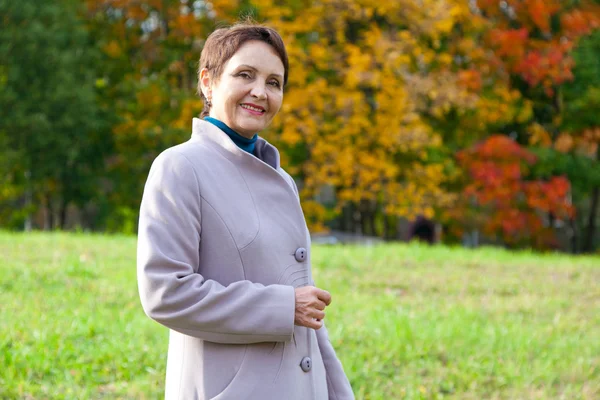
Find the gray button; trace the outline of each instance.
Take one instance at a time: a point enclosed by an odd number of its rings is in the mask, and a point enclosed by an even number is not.
[[[304,372],[308,372],[311,370],[312,364],[310,357],[304,357],[301,362],[300,364],[301,368]]]
[[[301,247],[297,249],[295,253],[295,257],[296,261],[301,262],[303,262],[306,258],[307,254],[307,250],[305,248]]]

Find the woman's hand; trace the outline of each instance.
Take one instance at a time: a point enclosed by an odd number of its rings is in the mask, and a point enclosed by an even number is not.
[[[324,310],[331,302],[331,295],[326,291],[313,286],[306,286],[295,289],[295,324],[301,326],[311,328],[316,330],[322,327],[325,315]]]

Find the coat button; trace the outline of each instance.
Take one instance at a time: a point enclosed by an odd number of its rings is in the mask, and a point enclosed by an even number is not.
[[[300,364],[301,368],[304,372],[308,372],[311,370],[312,364],[310,357],[304,357],[301,362]]]
[[[305,248],[301,247],[295,251],[295,257],[296,261],[301,262],[303,262],[306,258],[307,254],[307,250]]]

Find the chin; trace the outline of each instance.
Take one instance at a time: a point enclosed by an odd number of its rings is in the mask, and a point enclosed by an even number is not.
[[[240,127],[242,132],[247,132],[252,134],[258,133],[265,128],[266,128],[266,125],[261,123],[255,123],[253,124],[241,124]]]

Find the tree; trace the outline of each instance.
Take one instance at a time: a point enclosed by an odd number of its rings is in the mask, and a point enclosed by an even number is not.
[[[485,141],[492,132],[514,137],[518,146],[547,144],[559,148],[568,137],[578,143],[596,129],[589,124],[584,128],[567,128],[560,119],[577,104],[584,108],[594,103],[593,90],[579,102],[566,101],[573,76],[577,79],[577,43],[597,27],[598,9],[591,1],[487,0],[468,2],[462,0],[374,2],[349,0],[289,1],[258,0],[254,2],[217,0],[205,2],[186,0],[86,0],[88,28],[101,45],[105,59],[99,86],[104,104],[118,115],[111,137],[116,149],[109,161],[111,228],[134,230],[142,188],[151,160],[163,149],[188,138],[191,118],[201,112],[202,105],[195,93],[197,61],[205,38],[218,24],[233,22],[248,14],[280,31],[288,48],[292,68],[283,108],[265,136],[280,148],[283,162],[298,181],[306,214],[314,231],[333,218],[345,230],[395,237],[397,217],[440,216],[444,210],[455,210],[473,168],[453,155]],[[540,154],[521,181],[546,182],[565,174],[575,182],[573,173],[542,168],[547,158]],[[575,206],[580,207],[575,194],[582,193],[573,182],[570,187]],[[536,192],[525,190],[524,185],[519,193],[535,198]],[[535,212],[546,210],[538,204]]]
[[[2,159],[15,162],[4,162],[0,174],[8,179],[8,184],[15,190],[2,200],[8,201],[8,206],[22,209],[23,204],[14,200],[20,197],[32,205],[25,209],[28,214],[40,208],[47,209],[47,228],[53,228],[55,221],[60,228],[64,226],[67,207],[70,203],[82,206],[96,195],[106,147],[103,131],[103,116],[96,99],[94,68],[95,53],[93,44],[78,18],[74,4],[68,1],[49,2],[0,0],[0,13],[3,25],[0,35],[0,70],[3,76],[3,88],[0,92],[0,130],[3,136]]]
[[[191,128],[191,120],[202,111],[202,102],[195,94],[197,65],[203,41],[214,26],[212,3],[174,0],[154,0],[143,2],[132,0],[86,0],[88,29],[98,40],[106,59],[103,65],[102,84],[103,101],[118,117],[112,126],[111,138],[114,143],[114,154],[109,158],[107,176],[110,183],[108,199],[111,208],[106,227],[110,230],[132,232],[136,230],[139,206],[145,181],[152,161],[162,150],[188,139]]]
[[[553,164],[557,167],[561,166],[578,186],[574,198],[580,210],[588,209],[586,221],[579,220],[577,225],[585,227],[581,248],[582,252],[590,252],[594,250],[597,225],[600,211],[600,122],[598,118],[598,110],[600,106],[600,31],[596,31],[588,37],[581,39],[580,44],[574,53],[574,80],[565,85],[562,95],[563,112],[561,116],[561,124],[562,132],[555,144],[555,150],[570,153],[566,163]]]
[[[459,162],[467,172],[465,189],[456,209],[452,210],[454,216],[461,225],[481,230],[490,238],[510,246],[532,246],[538,248],[556,248],[553,226],[554,220],[568,220],[572,215],[573,211],[570,201],[570,181],[562,176],[551,176],[546,179],[528,179],[529,171],[537,162],[537,156],[504,135],[492,135],[483,141],[458,153]]]
[[[283,109],[271,130],[264,134],[281,148],[284,161],[302,184],[303,205],[313,228],[318,228],[328,215],[343,212],[361,215],[360,224],[366,234],[375,232],[375,219],[387,221],[384,215],[399,216],[433,215],[435,207],[448,202],[450,197],[441,184],[445,179],[443,160],[428,158],[441,144],[440,136],[420,116],[430,96],[435,107],[447,107],[448,102],[461,102],[457,80],[449,71],[441,71],[432,79],[439,63],[435,51],[427,50],[430,42],[434,42],[449,31],[457,18],[467,19],[460,2],[448,2],[448,6],[417,7],[408,0],[397,5],[364,5],[351,1],[306,2],[295,1],[282,4],[269,1],[257,1],[251,6],[244,2],[130,1],[87,0],[91,30],[102,36],[103,50],[113,61],[106,73],[106,82],[121,122],[112,129],[117,151],[111,166],[115,181],[114,203],[120,205],[132,220],[139,201],[133,194],[139,193],[151,159],[163,148],[181,141],[187,136],[191,117],[200,112],[202,103],[193,97],[197,61],[203,40],[219,21],[233,22],[244,14],[250,14],[281,31],[288,47],[292,70]],[[329,186],[335,190],[338,206],[327,212],[315,200],[322,189]],[[442,85],[442,91],[423,91],[420,87]]]
[[[576,101],[566,101],[565,92],[578,76],[585,76],[582,70],[576,68],[576,56],[582,40],[600,26],[600,8],[592,1],[565,1],[517,0],[511,1],[479,0],[472,12],[481,18],[482,34],[479,41],[481,51],[471,52],[472,56],[467,58],[473,72],[465,75],[465,82],[479,97],[481,106],[458,122],[455,137],[470,137],[471,141],[479,139],[471,133],[479,131],[497,132],[512,136],[522,145],[548,146],[556,148],[564,147],[564,143],[578,142],[583,132],[571,130],[567,136],[562,120],[567,114],[579,120],[581,113],[573,109]],[[544,175],[536,178],[549,180],[551,176],[565,174],[572,181],[583,182],[573,170],[555,169],[550,172],[542,165],[548,160],[547,153],[540,153],[542,157],[535,164],[533,172],[544,170]],[[576,196],[586,191],[573,187],[573,201],[579,214],[585,212],[581,199]],[[580,104],[592,105],[593,101],[580,97]],[[471,135],[458,134],[470,130]],[[577,97],[584,91],[579,87]],[[577,165],[569,162],[560,165]],[[505,101],[495,101],[504,97]],[[467,173],[470,169],[465,165]]]
[[[471,101],[460,87],[457,74],[449,68],[452,58],[443,47],[457,24],[468,21],[468,9],[462,1],[428,2],[419,6],[411,1],[383,2],[376,3],[336,0],[317,2],[293,1],[286,4],[265,0],[256,2],[258,18],[280,30],[289,46],[292,72],[283,110],[269,136],[280,145],[293,167],[292,171],[302,183],[303,205],[315,229],[319,226],[320,218],[340,214],[344,229],[385,236],[394,236],[394,223],[399,216],[413,218],[421,214],[431,218],[439,209],[449,204],[453,197],[445,188],[449,158],[441,149],[443,144],[441,132],[430,125],[424,117],[426,111],[441,115],[443,110],[454,106],[461,108]],[[327,211],[316,201],[326,187],[333,188],[336,203]]]

